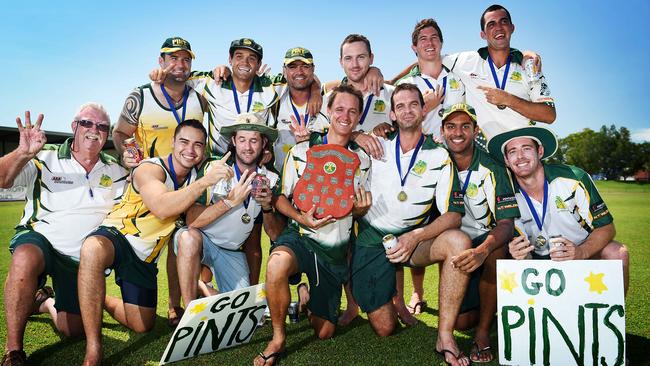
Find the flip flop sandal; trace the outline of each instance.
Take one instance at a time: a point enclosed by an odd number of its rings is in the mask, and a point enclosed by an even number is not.
[[[181,307],[173,307],[172,309],[168,309],[168,313],[167,314],[168,316],[167,323],[170,328],[176,328],[178,325],[184,313],[184,309]]]
[[[270,366],[279,365],[281,358],[285,357],[286,355],[286,350],[284,350],[280,351],[274,352],[268,355],[264,355],[261,351],[257,354],[264,360],[264,366]],[[267,364],[272,358],[273,360],[271,363],[267,365]]]
[[[488,363],[493,361],[494,357],[494,356],[491,351],[491,346],[487,346],[483,348],[480,348],[476,342],[473,342],[471,354],[470,352],[470,361],[473,363]],[[487,353],[491,356],[489,358],[485,360],[481,360],[481,356],[486,353]]]
[[[435,350],[436,353],[442,357],[445,364],[450,365],[452,364],[446,361],[446,354],[448,353],[452,355],[459,363],[461,359],[465,358],[468,360],[468,364],[472,365],[471,364],[471,360],[461,352],[457,355],[451,351],[447,349],[440,350],[442,351]]]
[[[32,314],[33,315],[39,314],[39,309],[42,303],[46,301],[48,298],[52,298],[54,297],[54,293],[53,289],[49,286],[44,286],[36,291],[34,298],[34,302]]]
[[[406,307],[409,312],[414,315],[418,315],[422,313],[422,311],[423,307],[427,306],[427,302],[425,301],[420,301],[418,302],[412,306],[408,305],[406,305]]]

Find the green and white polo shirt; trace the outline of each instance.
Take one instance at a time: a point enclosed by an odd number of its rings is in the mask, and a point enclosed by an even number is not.
[[[415,149],[405,153],[399,150],[402,175],[408,174],[403,189],[397,167],[395,154],[398,132],[390,133],[387,140],[383,140],[384,160],[372,159],[372,204],[367,214],[359,220],[359,225],[356,245],[371,247],[381,247],[383,236],[389,234],[398,235],[427,224],[432,217],[437,217],[447,211],[464,213],[462,196],[454,164],[446,149],[433,141],[431,136],[426,136],[412,168],[406,173]],[[397,196],[402,189],[408,197],[405,201],[400,201]]]
[[[450,72],[444,66],[437,79],[425,74],[422,74],[418,65],[415,65],[408,74],[396,83],[398,85],[405,83],[415,84],[424,95],[427,91],[431,90],[435,91],[438,86],[444,86],[445,97],[441,104],[434,109],[427,113],[423,122],[423,132],[428,135],[432,135],[438,141],[442,141],[442,136],[440,131],[441,123],[442,111],[446,108],[458,103],[465,103],[465,89],[463,83],[455,74]]]
[[[276,90],[280,96],[278,104],[273,106],[272,110],[274,113],[275,127],[278,131],[278,137],[274,144],[275,167],[278,172],[282,172],[285,159],[288,151],[297,143],[290,128],[292,122],[291,117],[298,113],[303,119],[307,112],[307,102],[303,105],[296,105],[292,100],[290,95],[289,88],[286,84],[280,85],[276,85]],[[329,122],[327,118],[324,114],[320,113],[315,116],[308,116],[307,128],[313,132],[324,133],[329,126]]]
[[[466,96],[466,102],[475,108],[478,124],[488,140],[498,134],[518,128],[525,127],[535,123],[510,108],[501,109],[487,101],[484,93],[478,86],[496,87],[488,60],[488,51],[485,46],[477,51],[463,52],[443,57],[443,65],[450,70],[461,79],[465,86]],[[504,90],[522,99],[533,102],[554,103],[548,85],[544,76],[535,81],[529,79],[523,67],[520,65],[523,59],[522,53],[516,49],[510,48],[511,64],[495,69],[499,83],[503,82],[504,73],[508,67],[507,81]]]
[[[379,97],[375,96],[371,91],[366,91],[363,95],[363,110],[360,111],[360,120],[355,130],[367,132],[372,132],[373,128],[382,123],[393,124],[390,118],[391,102],[391,96],[395,87],[385,83],[381,88]],[[321,112],[329,118],[327,111],[327,105],[331,90],[324,90],[323,105]],[[347,77],[342,79],[341,84],[347,84]]]
[[[513,190],[513,184],[505,166],[483,150],[475,146],[472,160],[468,169],[458,173],[461,189],[464,185],[469,174],[469,180],[464,194],[465,212],[462,221],[461,230],[474,239],[489,232],[495,227],[498,220],[510,218],[518,218],[520,214]]]
[[[28,162],[14,181],[14,186],[26,186],[26,204],[19,225],[33,230],[45,236],[57,251],[78,261],[82,244],[85,237],[98,227],[112,208],[120,199],[125,188],[128,171],[121,167],[113,157],[102,152],[98,161],[89,174],[72,155],[71,149],[72,137],[60,145],[46,145],[33,159]]]
[[[516,199],[520,209],[521,217],[515,220],[515,227],[518,234],[527,236],[533,246],[540,235],[546,239],[546,244],[541,247],[536,247],[535,252],[539,255],[549,255],[549,238],[555,236],[562,236],[577,245],[581,245],[593,229],[607,225],[613,222],[613,218],[588,173],[576,167],[563,164],[544,164],[544,172],[548,185],[547,213],[540,232],[528,205],[517,184],[515,184]],[[531,197],[530,199],[541,221],[543,211],[542,203]]]
[[[261,213],[261,206],[254,198],[250,197],[247,204],[243,203],[235,206],[223,215],[211,223],[200,229],[214,244],[222,248],[230,250],[238,250],[249,236],[255,223],[256,219]],[[224,184],[220,182],[209,188],[197,199],[197,203],[204,205],[209,205],[216,204],[225,198],[226,193],[222,188]],[[265,175],[269,180],[270,186],[274,196],[280,195],[280,180],[278,175],[268,170],[264,167],[259,167],[257,173]],[[201,177],[211,169],[213,158],[202,167],[197,179]],[[239,181],[235,174],[231,179],[230,186],[234,187]],[[250,220],[246,223],[241,219],[244,214],[248,214]],[[234,167],[234,163],[230,163],[229,166]]]
[[[239,114],[255,113],[270,126],[274,124],[269,108],[278,101],[278,96],[270,78],[265,76],[261,77],[255,76],[252,83],[253,96],[251,98],[250,108],[248,109],[249,89],[242,93],[235,89],[240,112],[238,113],[233,92],[234,86],[232,76],[218,85],[214,80],[211,72],[193,72],[187,84],[199,92],[207,100],[209,108],[208,123],[208,141],[211,153],[222,154],[226,152],[229,142],[220,135],[221,127],[233,125]]]
[[[338,219],[334,222],[315,230],[301,225],[290,219],[289,228],[314,240],[319,245],[313,248],[309,241],[304,242],[310,249],[331,263],[345,263],[347,250],[350,238],[353,221],[351,214],[346,217]],[[309,141],[305,141],[297,144],[290,150],[285,161],[282,179],[282,189],[281,193],[291,200],[293,191],[305,168],[308,150],[311,146],[322,145],[325,134],[312,133]],[[356,154],[361,162],[354,176],[354,187],[364,186],[366,190],[370,189],[371,164],[369,155],[355,143],[350,142],[347,149]]]

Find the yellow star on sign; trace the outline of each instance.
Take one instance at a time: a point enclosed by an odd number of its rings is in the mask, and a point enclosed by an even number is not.
[[[256,297],[258,301],[263,299],[266,298],[266,293],[265,288],[263,288],[259,290],[256,296]]]
[[[530,306],[534,306],[535,302],[534,298],[530,298],[528,301],[528,303]]]
[[[589,276],[585,278],[585,282],[589,283],[589,292],[598,292],[598,294],[602,294],[602,292],[608,290],[608,289],[603,282],[604,273],[601,273],[595,274],[590,271],[590,272]]]
[[[501,282],[500,288],[501,288],[511,293],[512,293],[513,289],[517,287],[518,287],[518,285],[515,279],[515,273],[511,273],[507,271],[503,271],[499,276],[499,278]]]
[[[197,314],[202,312],[206,307],[206,303],[198,303],[191,308],[190,311],[191,314]]]

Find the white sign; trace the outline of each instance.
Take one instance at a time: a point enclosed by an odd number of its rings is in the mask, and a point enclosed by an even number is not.
[[[248,343],[252,337],[257,325],[264,315],[267,305],[264,283],[249,287],[191,301],[179,323],[160,361],[160,365],[235,346]]]
[[[506,365],[623,365],[625,360],[625,307],[623,286],[622,263],[618,260],[592,260],[559,262],[548,260],[498,260],[497,265],[497,279],[499,363]]]

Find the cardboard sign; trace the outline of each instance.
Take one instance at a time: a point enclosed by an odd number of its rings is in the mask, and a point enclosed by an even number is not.
[[[250,287],[191,301],[172,336],[170,341],[160,361],[160,365],[235,346],[248,343],[251,339],[267,306],[264,284],[259,284]]]
[[[359,157],[342,146],[331,144],[312,146],[307,152],[306,166],[293,192],[293,198],[296,205],[302,211],[309,211],[314,204],[317,208],[313,216],[319,219],[330,215],[335,218],[341,218],[347,216],[353,208],[353,201],[350,197],[355,194],[354,177],[360,164]]]
[[[498,260],[497,265],[497,278],[499,363],[506,365],[623,365],[625,361],[625,307],[623,286],[622,263],[618,260],[592,260],[559,262],[548,260]]]

